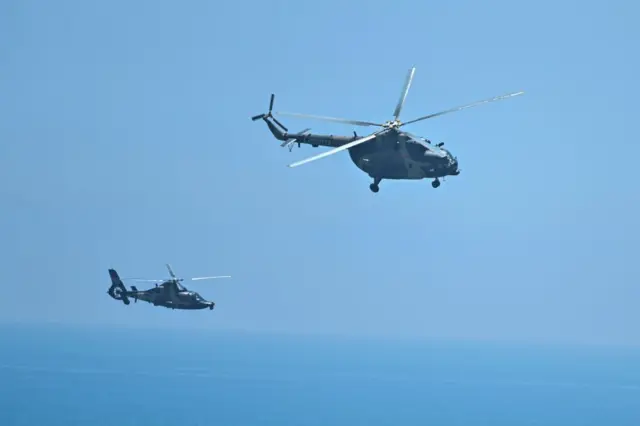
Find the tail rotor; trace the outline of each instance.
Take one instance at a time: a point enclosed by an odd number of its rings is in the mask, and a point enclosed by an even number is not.
[[[270,102],[269,107],[268,113],[264,114],[265,113],[261,114],[251,117],[252,121],[255,121],[261,119],[265,119],[270,118],[279,126],[286,132],[289,130],[281,123],[276,119],[274,118],[272,114],[272,110],[273,108],[275,95],[271,94]]]

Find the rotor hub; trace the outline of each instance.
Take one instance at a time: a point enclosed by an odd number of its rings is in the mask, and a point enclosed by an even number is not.
[[[393,121],[388,121],[383,124],[383,127],[389,129],[396,129],[400,127],[401,127],[402,123],[400,120],[391,120]]]

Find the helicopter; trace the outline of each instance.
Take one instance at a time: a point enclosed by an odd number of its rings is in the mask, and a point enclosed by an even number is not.
[[[173,309],[190,310],[208,309],[213,310],[215,306],[214,302],[205,300],[199,293],[189,290],[181,283],[185,279],[176,277],[170,265],[166,264],[168,270],[171,278],[159,280],[133,279],[131,281],[148,282],[156,282],[155,287],[145,290],[138,290],[135,286],[131,285],[131,291],[127,289],[119,275],[115,269],[108,270],[112,284],[107,292],[114,300],[121,300],[126,305],[130,305],[130,298],[133,298],[135,303],[140,300],[153,304],[155,306],[162,306]],[[192,281],[209,279],[228,278],[232,276],[211,276],[209,277],[201,277],[191,278]]]
[[[401,129],[406,125],[483,104],[521,95],[523,91],[503,95],[427,115],[405,122],[400,121],[400,116],[417,67],[412,67],[408,72],[402,92],[393,114],[393,119],[382,123],[346,119],[297,113],[275,112],[277,114],[350,124],[358,126],[374,126],[382,128],[367,136],[359,137],[355,131],[353,136],[342,136],[311,134],[309,129],[296,133],[289,133],[288,129],[274,117],[272,112],[275,95],[272,93],[268,112],[251,117],[253,121],[261,119],[265,121],[269,129],[275,138],[283,142],[280,147],[289,147],[289,152],[297,142],[299,148],[304,143],[313,147],[324,146],[334,148],[320,154],[288,165],[288,167],[295,167],[347,150],[353,163],[373,179],[369,189],[376,194],[379,190],[379,184],[383,179],[394,180],[411,180],[432,179],[432,188],[440,187],[440,179],[449,176],[456,176],[460,174],[458,159],[449,151],[443,148],[443,141],[433,145],[430,140],[411,134]]]

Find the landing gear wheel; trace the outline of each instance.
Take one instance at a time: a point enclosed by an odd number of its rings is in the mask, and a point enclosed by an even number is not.
[[[372,184],[370,184],[370,190],[375,193],[377,193],[379,190],[379,183],[380,183],[382,179],[380,178],[375,178],[374,176],[374,180]]]
[[[438,188],[440,185],[440,181],[437,179],[432,182],[432,187],[434,188]]]

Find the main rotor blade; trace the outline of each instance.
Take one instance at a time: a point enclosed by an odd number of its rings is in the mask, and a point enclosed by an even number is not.
[[[524,94],[524,90],[523,91],[517,92],[499,96],[479,101],[466,105],[457,107],[436,113],[425,116],[409,121],[402,123],[402,127],[403,126],[420,121],[427,119],[432,118],[443,115],[449,113],[458,111],[472,107],[482,104],[500,100]]]
[[[308,118],[327,121],[337,122],[357,125],[366,127],[369,126],[373,126],[382,127],[382,124],[367,121],[351,120],[339,118],[330,117],[296,113],[280,112],[276,112],[276,114],[290,116],[295,117]]]
[[[187,289],[179,282],[183,281],[183,279],[179,278],[177,278],[172,269],[170,265],[167,262],[166,266],[171,276],[175,283],[178,290],[178,291],[182,291]]]
[[[401,112],[413,79],[415,72],[416,68],[412,67],[409,71],[399,100],[394,112],[394,116],[395,120],[398,120]]]
[[[170,265],[167,262],[166,266],[168,270],[170,275],[173,279],[177,279]]]
[[[290,164],[288,167],[292,168],[329,156],[341,151],[348,149],[352,147],[368,141],[374,139],[378,135],[386,131],[388,131],[385,129],[374,133],[368,136],[361,138],[355,140],[339,147],[333,149],[320,154],[295,163]]]
[[[210,279],[227,278],[231,278],[231,276],[210,276],[208,277],[199,277],[191,278],[192,281],[203,280]]]

